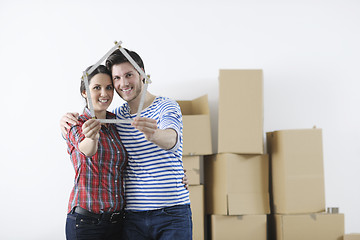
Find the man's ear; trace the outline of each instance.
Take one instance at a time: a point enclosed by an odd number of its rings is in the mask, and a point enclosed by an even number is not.
[[[144,84],[146,79],[140,74],[141,79]],[[141,68],[144,73],[146,74],[143,68]]]

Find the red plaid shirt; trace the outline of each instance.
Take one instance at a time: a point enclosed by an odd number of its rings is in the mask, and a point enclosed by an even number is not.
[[[101,125],[101,127],[97,153],[90,157],[86,157],[79,149],[79,144],[85,137],[82,132],[82,126],[84,122],[91,118],[89,110],[85,109],[83,114],[79,118],[79,124],[72,126],[68,133],[67,138],[68,151],[75,171],[75,175],[74,186],[70,196],[68,207],[68,213],[77,205],[94,213],[110,212],[122,210],[125,205],[123,176],[127,162],[127,155],[114,124]],[[107,112],[107,118],[115,118],[114,114]]]

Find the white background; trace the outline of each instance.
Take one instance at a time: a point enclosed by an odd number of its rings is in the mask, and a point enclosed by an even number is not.
[[[147,72],[154,82],[148,88],[153,94],[166,96],[179,100],[190,100],[208,93],[211,110],[214,149],[216,150],[216,138],[218,87],[218,69],[264,69],[264,132],[285,129],[310,128],[315,125],[323,130],[323,137],[326,201],[327,207],[339,207],[341,212],[345,214],[345,233],[360,232],[360,180],[359,115],[360,11],[360,1],[353,0],[244,1],[240,0],[198,1],[149,1],[145,0],[131,1],[29,1],[1,0],[0,5],[0,62],[2,90],[0,95],[1,103],[1,133],[0,204],[1,208],[0,229],[0,239],[63,239],[68,197],[72,186],[73,171],[66,149],[65,141],[60,136],[59,119],[67,111],[81,112],[84,105],[79,93],[80,74],[89,65],[93,64],[111,48],[114,40],[122,40],[124,47],[137,51],[143,58]],[[112,108],[122,103],[116,95]]]

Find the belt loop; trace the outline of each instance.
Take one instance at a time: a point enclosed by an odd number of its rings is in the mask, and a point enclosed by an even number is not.
[[[76,213],[75,212],[76,205],[75,208],[74,206],[70,212],[72,214]]]

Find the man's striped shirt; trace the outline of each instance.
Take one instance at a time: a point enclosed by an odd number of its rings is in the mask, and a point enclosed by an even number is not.
[[[165,150],[146,140],[144,134],[132,127],[131,124],[123,123],[117,125],[117,129],[128,154],[128,164],[125,179],[125,183],[126,209],[136,211],[152,210],[162,208],[169,206],[178,205],[190,204],[189,193],[182,182],[184,174],[182,162],[182,116],[180,108],[176,101],[163,97],[156,97],[152,104],[141,112],[141,117],[151,118],[157,120],[158,129],[174,129],[177,133],[178,137],[176,145],[171,150]],[[136,114],[131,115],[129,105],[126,103],[113,111],[118,119],[132,119],[136,117]]]

